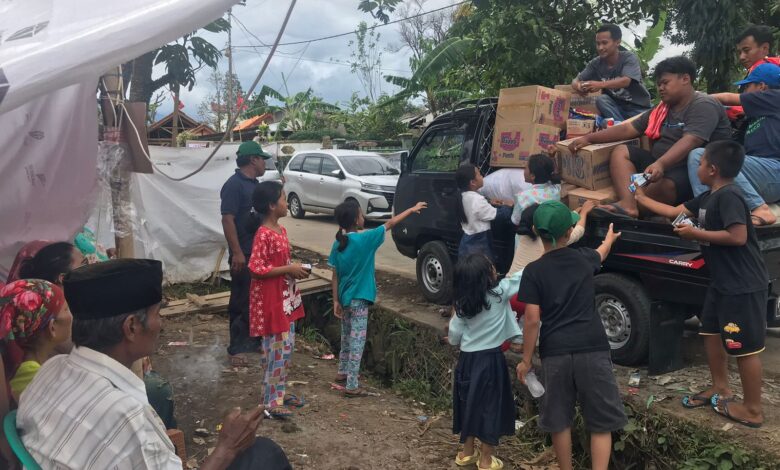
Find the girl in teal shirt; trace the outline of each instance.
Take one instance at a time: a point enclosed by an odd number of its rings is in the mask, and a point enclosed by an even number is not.
[[[366,395],[358,386],[359,369],[366,338],[368,307],[376,301],[375,254],[384,241],[386,232],[405,219],[413,213],[417,214],[428,205],[419,201],[415,206],[392,218],[383,225],[370,230],[362,230],[365,220],[359,205],[354,201],[346,201],[335,208],[335,216],[340,228],[338,232],[327,263],[334,269],[332,280],[334,315],[341,320],[341,346],[336,383],[346,383],[345,397],[351,398]]]

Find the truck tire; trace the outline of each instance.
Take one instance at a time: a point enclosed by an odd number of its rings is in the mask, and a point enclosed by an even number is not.
[[[624,275],[613,273],[604,273],[596,276],[594,280],[596,307],[596,312],[600,316],[609,340],[613,359],[615,363],[626,366],[635,365],[644,362],[648,359],[650,327],[651,301],[643,286],[633,279]]]
[[[453,266],[452,260],[445,244],[440,241],[432,241],[423,245],[417,256],[416,268],[418,284],[424,297],[430,302],[438,304],[445,304],[451,301],[452,296]]]
[[[302,206],[301,202],[299,198],[295,193],[291,193],[288,198],[288,208],[292,217],[296,219],[303,219],[305,215],[305,211]]]

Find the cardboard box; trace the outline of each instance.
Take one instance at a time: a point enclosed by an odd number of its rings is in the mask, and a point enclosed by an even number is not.
[[[523,124],[501,122],[497,121],[494,130],[494,137],[492,147],[490,164],[494,167],[522,168],[526,166],[529,156],[538,153],[546,153],[549,147],[556,144],[560,139],[560,130],[556,127],[538,124],[528,123]]]
[[[501,89],[499,95],[496,124],[502,123],[523,124],[532,123],[555,126],[562,130],[566,129],[566,122],[569,116],[570,100],[570,93],[540,86],[526,86],[522,87]]]
[[[592,114],[599,116],[600,113],[596,104],[597,98],[601,95],[601,91],[589,93],[584,96],[575,93],[571,85],[556,85],[554,89],[567,92],[571,94],[570,99],[570,107],[577,111]]]
[[[578,137],[594,132],[596,121],[589,119],[585,120],[581,119],[567,119],[567,130],[566,135],[567,139]]]
[[[611,152],[616,146],[624,144],[631,145],[639,145],[639,139],[601,144],[590,145],[582,148],[574,155],[570,152],[568,146],[574,139],[568,139],[558,143],[557,148],[561,155],[561,176],[564,181],[592,191],[612,186],[609,165]]]
[[[610,187],[594,191],[581,188],[577,188],[568,192],[568,204],[571,209],[574,210],[582,206],[586,201],[590,200],[594,202],[598,205],[616,202],[617,198],[614,188]]]
[[[572,184],[568,183],[562,183],[561,187],[560,196],[561,200],[567,199],[566,198],[571,191],[577,189],[578,187]]]

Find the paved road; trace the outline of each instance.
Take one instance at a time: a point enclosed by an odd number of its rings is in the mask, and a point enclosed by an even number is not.
[[[305,219],[295,219],[288,217],[281,221],[287,230],[291,243],[298,247],[317,252],[323,255],[327,256],[330,252],[338,227],[332,216],[318,215],[306,215]],[[397,250],[390,234],[388,232],[385,242],[377,252],[376,265],[378,269],[403,276],[412,279],[416,279],[415,261],[400,254]],[[373,227],[377,225],[369,222],[368,227]]]

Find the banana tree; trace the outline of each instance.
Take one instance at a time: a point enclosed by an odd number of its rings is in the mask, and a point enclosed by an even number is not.
[[[382,106],[387,106],[396,102],[422,96],[425,98],[428,109],[435,114],[441,110],[444,103],[469,97],[469,93],[459,89],[448,89],[442,86],[442,74],[450,70],[462,67],[469,62],[468,57],[474,43],[473,39],[454,37],[445,40],[431,49],[428,53],[419,60],[411,59],[413,74],[409,78],[397,76],[385,76],[386,81],[402,88],[401,91],[382,104]]]
[[[282,112],[285,116],[279,123],[279,130],[299,131],[312,129],[324,115],[338,112],[339,108],[332,104],[324,102],[321,98],[315,95],[312,88],[290,95],[285,83],[286,96],[265,84],[258,94],[252,98],[248,113],[258,114]],[[269,98],[281,102],[281,105],[272,105],[267,103]]]

